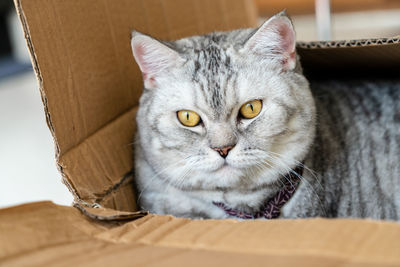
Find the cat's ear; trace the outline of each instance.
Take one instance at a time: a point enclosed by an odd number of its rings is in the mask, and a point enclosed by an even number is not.
[[[294,69],[296,64],[296,55],[295,44],[296,46],[295,32],[290,18],[287,16],[285,11],[284,11],[272,17],[261,25],[256,31],[246,42],[244,46],[245,52],[251,52],[264,57],[274,58],[281,62],[283,69],[288,70]]]
[[[157,86],[157,77],[162,73],[168,70],[169,68],[174,66],[183,60],[177,52],[153,38],[144,34],[140,33],[136,31],[132,31],[131,44],[133,55],[143,75],[144,85],[146,89],[151,89]]]

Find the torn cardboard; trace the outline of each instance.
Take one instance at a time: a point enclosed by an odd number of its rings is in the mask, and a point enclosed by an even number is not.
[[[57,163],[65,183],[75,198],[75,208],[57,206],[46,202],[25,205],[0,211],[0,263],[9,266],[34,265],[129,265],[166,266],[187,265],[196,266],[228,264],[234,266],[269,264],[273,266],[396,266],[400,265],[400,225],[392,223],[361,220],[329,220],[315,219],[236,222],[232,220],[217,220],[196,221],[157,215],[147,215],[136,207],[136,197],[132,184],[133,171],[132,145],[135,128],[134,118],[142,86],[141,75],[132,57],[129,44],[130,30],[135,29],[162,39],[172,39],[219,30],[252,27],[257,25],[257,14],[251,0],[141,0],[66,1],[62,0],[14,0],[22,23],[41,92],[47,121],[55,142]],[[378,72],[388,72],[400,66],[400,46],[398,37],[385,39],[355,41],[299,43],[298,50],[306,73],[331,73],[338,74],[356,70],[365,75]],[[133,222],[126,221],[145,216]]]

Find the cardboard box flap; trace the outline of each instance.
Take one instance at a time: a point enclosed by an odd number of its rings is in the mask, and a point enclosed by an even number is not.
[[[369,77],[385,75],[396,75],[397,70],[400,66],[400,37],[392,38],[367,39],[357,40],[337,41],[315,42],[301,42],[297,43],[297,49],[301,59],[302,65],[306,75],[310,78],[331,77],[336,77],[346,75],[355,77],[358,76]]]
[[[38,202],[0,210],[0,262],[6,266],[165,266],[329,266],[400,266],[400,226],[395,223],[364,220],[338,220],[318,219],[296,220],[245,221],[225,220],[193,220],[176,218],[169,216],[152,215],[127,223],[118,222],[112,223],[97,222],[87,218],[74,208],[56,205],[49,202]]]
[[[135,107],[115,119],[99,130],[94,134],[88,137],[80,144],[59,157],[59,165],[62,169],[63,173],[76,192],[78,198],[91,203],[96,203],[103,205],[103,200],[112,194],[124,187],[130,188],[130,192],[125,195],[129,198],[131,203],[127,203],[121,202],[106,206],[111,208],[128,211],[136,210],[133,188],[131,185],[133,178],[132,168],[133,160],[133,137],[136,130],[134,120],[137,108]]]
[[[200,2],[196,0],[146,1],[132,0],[119,0],[117,4],[112,0],[99,1],[91,0],[75,2],[59,0],[14,0],[22,23],[41,91],[48,124],[55,140],[57,161],[65,183],[74,195],[79,206],[80,201],[122,211],[137,211],[131,179],[123,178],[133,170],[132,145],[135,128],[134,121],[136,106],[142,87],[141,75],[131,53],[130,42],[130,34],[133,29],[147,33],[162,39],[176,39],[189,35],[206,33],[217,30],[229,30],[241,27],[256,27],[257,19],[254,4],[248,0],[209,0]]]
[[[381,264],[392,264],[399,263],[400,257],[400,226],[396,223],[351,219],[342,220],[332,219],[262,220],[253,221],[221,220],[192,220],[170,216],[150,215],[145,217],[96,235],[96,237],[106,240],[125,243],[136,242],[151,245],[179,248],[203,249],[210,250],[254,254],[284,254],[288,256],[293,255],[331,257],[344,260],[367,263],[365,259],[370,263]]]

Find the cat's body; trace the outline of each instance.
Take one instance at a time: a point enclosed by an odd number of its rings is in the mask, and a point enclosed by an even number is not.
[[[228,213],[213,203],[221,203],[240,211],[255,213],[282,188],[286,174],[303,162],[308,168],[304,169],[302,181],[295,194],[282,209],[281,217],[290,218],[315,216],[338,217],[366,217],[398,220],[400,211],[398,164],[400,157],[396,130],[400,124],[397,113],[400,98],[393,85],[383,88],[379,99],[373,90],[362,99],[352,97],[362,95],[363,86],[356,86],[353,92],[351,87],[319,84],[314,85],[315,102],[296,57],[294,33],[290,22],[284,14],[278,14],[257,30],[251,29],[186,38],[173,43],[161,43],[145,35],[134,33],[132,40],[133,53],[143,73],[145,89],[141,99],[137,117],[138,129],[137,144],[135,148],[136,178],[139,194],[139,203],[142,208],[157,213],[196,218],[229,218]],[[242,109],[250,104],[262,105],[255,113],[255,117],[243,117]],[[185,112],[189,123],[189,116],[199,118],[193,125],[185,124],[179,116],[180,112]],[[390,147],[379,151],[379,155],[371,155],[379,141],[384,148],[389,141]],[[389,124],[387,132],[380,125]],[[368,129],[374,129],[373,135],[368,135]],[[371,127],[373,118],[377,120],[377,124]]]
[[[284,216],[292,218],[316,216],[339,217],[351,217],[400,220],[400,81],[351,81],[345,80],[340,82],[335,81],[314,82],[311,87],[317,107],[318,115],[316,137],[313,145],[305,161],[305,165],[312,169],[318,180],[307,171],[304,176],[309,182],[310,186],[303,184],[293,198],[283,210]]]

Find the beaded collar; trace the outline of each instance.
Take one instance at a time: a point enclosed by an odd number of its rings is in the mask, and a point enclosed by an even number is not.
[[[285,181],[284,186],[280,189],[276,195],[266,201],[259,211],[255,213],[250,213],[234,209],[229,207],[225,204],[221,202],[213,202],[213,204],[222,209],[229,215],[235,217],[243,219],[257,219],[261,218],[270,219],[274,219],[279,217],[281,212],[281,208],[287,203],[294,194],[296,190],[300,183],[300,177],[303,172],[303,168],[298,166],[295,170],[285,175]]]

